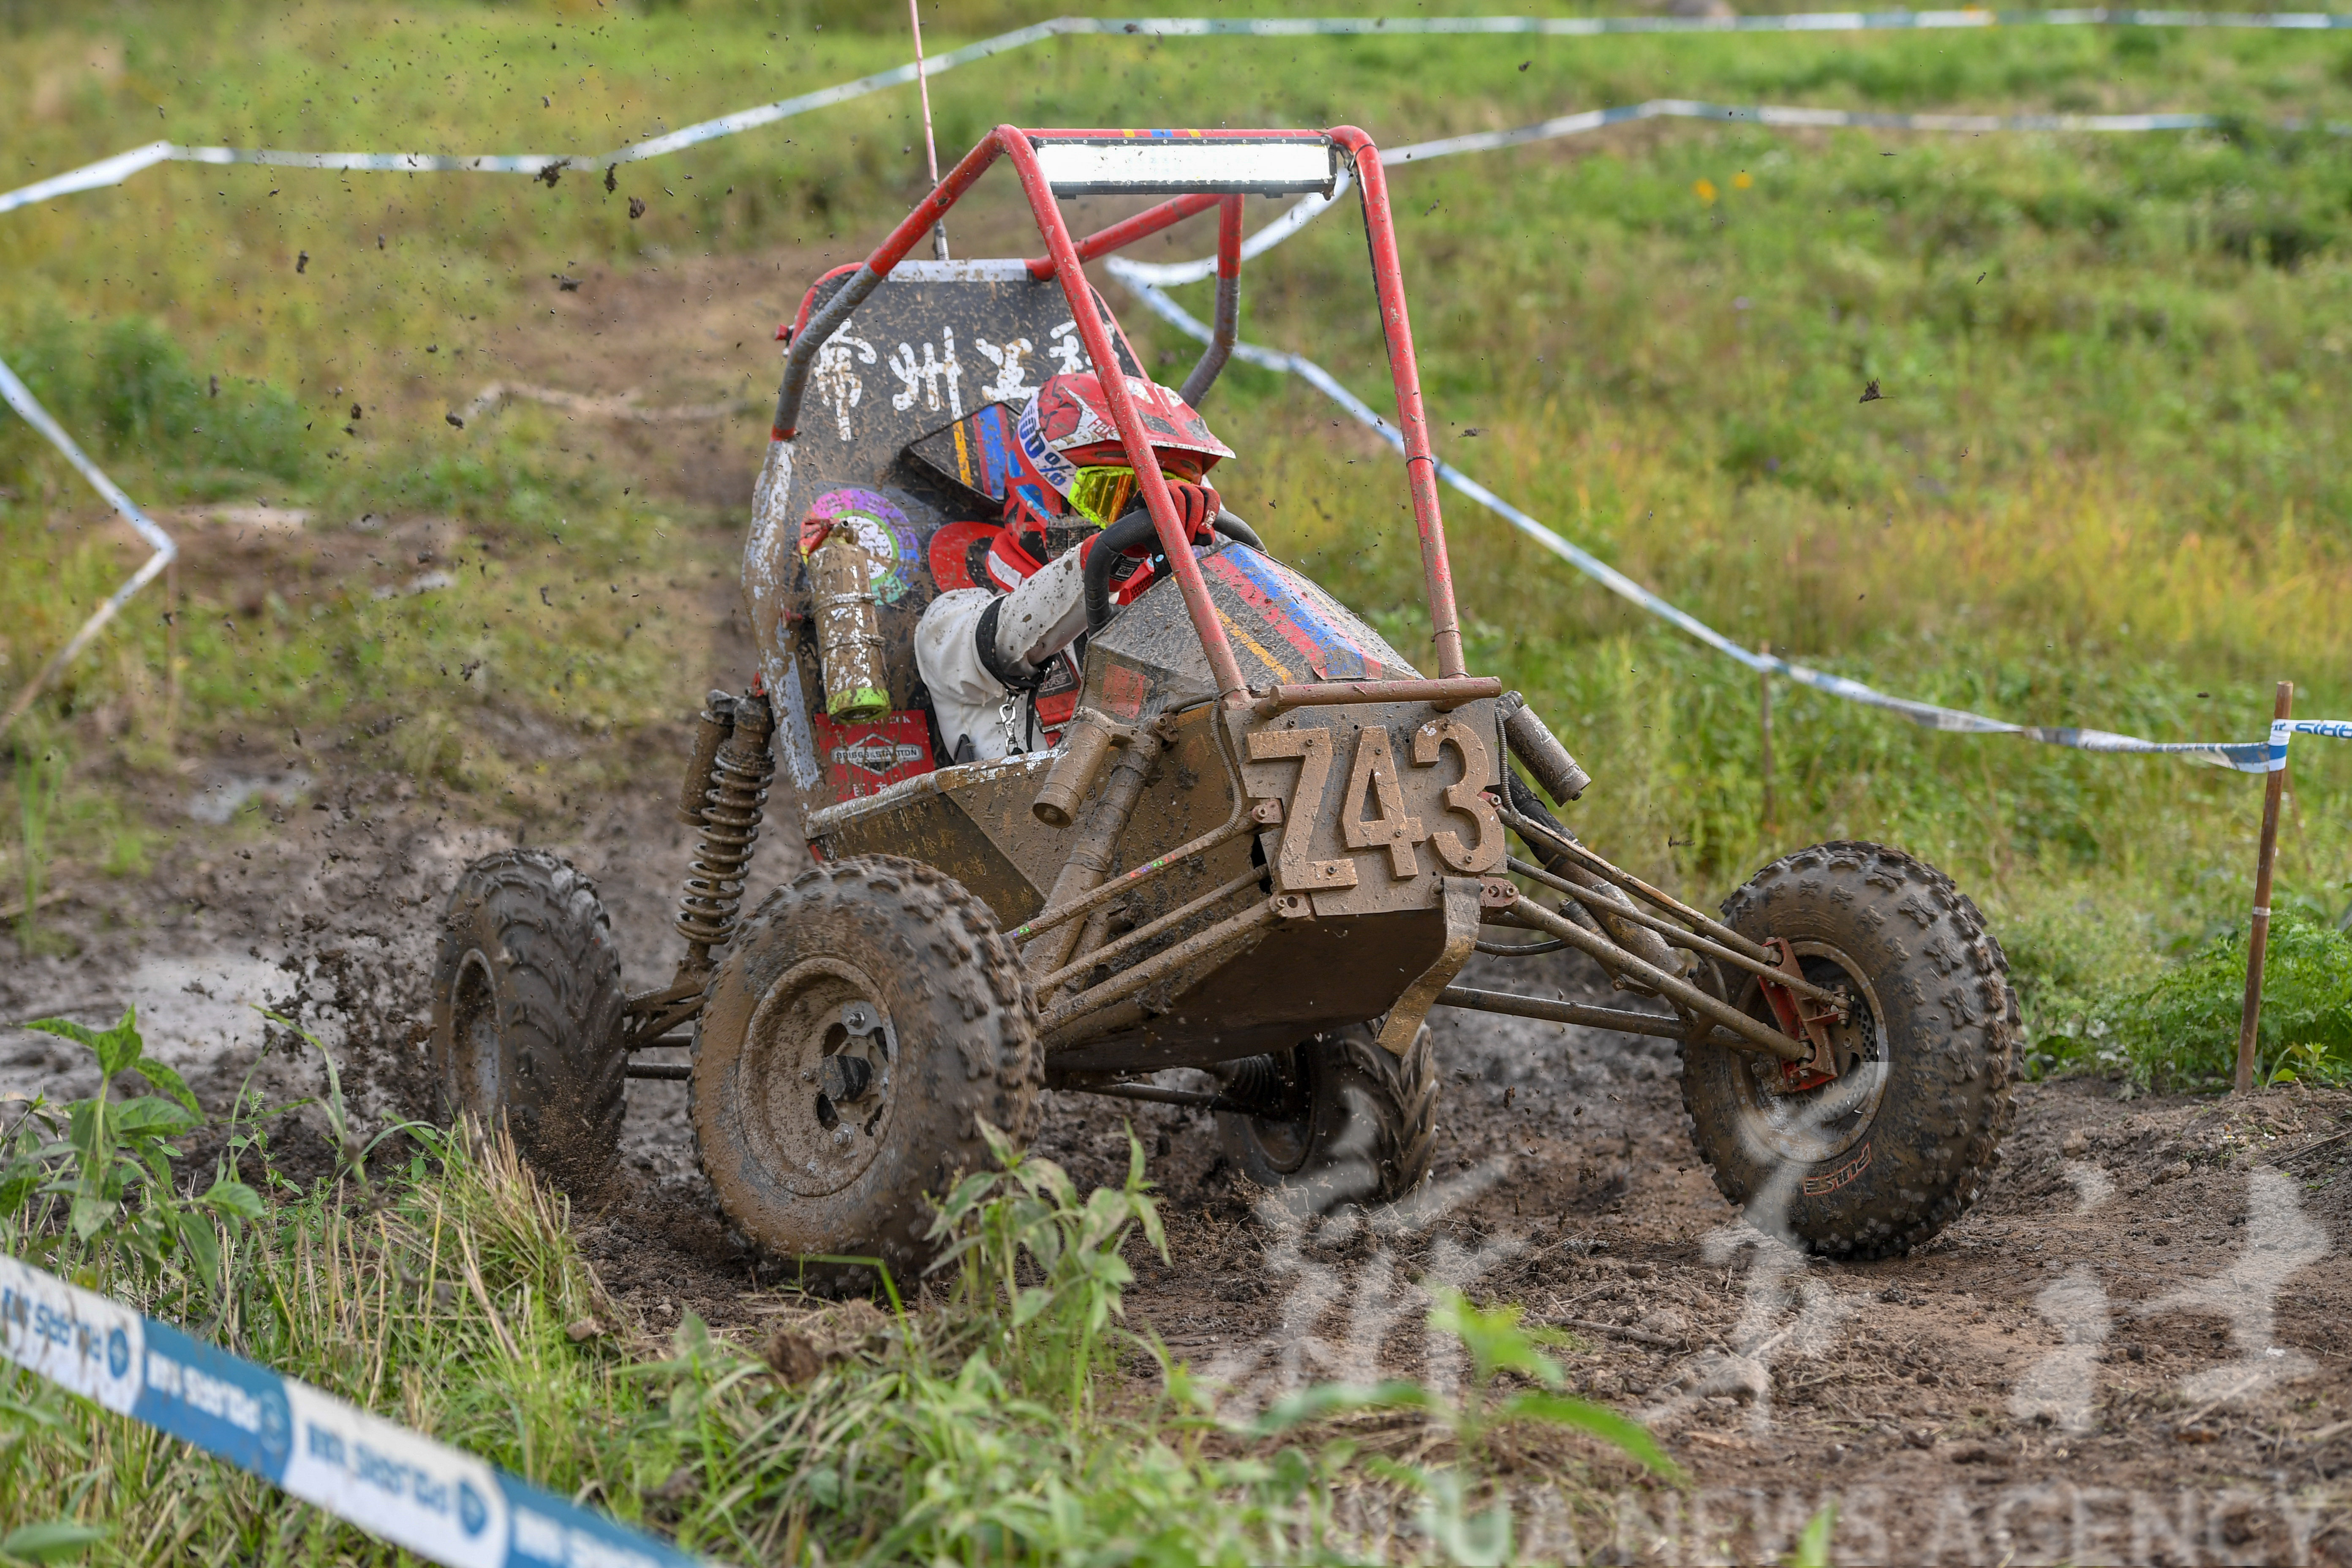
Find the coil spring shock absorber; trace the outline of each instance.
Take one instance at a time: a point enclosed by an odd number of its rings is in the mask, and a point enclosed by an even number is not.
[[[767,788],[775,769],[769,743],[772,722],[768,699],[756,691],[734,701],[730,733],[719,747],[709,770],[700,814],[701,838],[687,883],[676,928],[688,942],[688,967],[709,969],[710,949],[726,944],[734,933],[747,871],[760,830]]]
[[[1236,1107],[1247,1107],[1250,1113],[1267,1116],[1281,1116],[1299,1097],[1300,1088],[1290,1068],[1274,1055],[1261,1055],[1233,1063],[1220,1098]]]

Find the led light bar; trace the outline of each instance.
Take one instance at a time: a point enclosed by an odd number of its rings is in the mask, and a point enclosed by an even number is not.
[[[1121,195],[1168,195],[1204,192],[1267,195],[1331,193],[1339,172],[1335,149],[1323,136],[1256,140],[1200,137],[1186,133],[1139,132],[1113,139],[1037,139],[1038,160],[1056,197]]]

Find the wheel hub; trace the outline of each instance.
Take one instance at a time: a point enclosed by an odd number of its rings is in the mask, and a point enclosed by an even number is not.
[[[1751,1132],[1781,1159],[1810,1163],[1834,1157],[1860,1141],[1874,1119],[1889,1078],[1883,1010],[1860,965],[1833,944],[1794,940],[1784,944],[1804,978],[1825,989],[1844,993],[1853,1002],[1843,1017],[1823,1020],[1833,1078],[1798,1080],[1803,1087],[1790,1089],[1779,1060],[1759,1055],[1744,1055],[1738,1079],[1744,1118]],[[1765,1005],[1761,984],[1751,979],[1744,1002],[1755,1013]]]
[[[814,960],[798,966],[773,984],[754,1010],[742,1053],[736,1063],[737,1089],[748,1111],[743,1131],[761,1163],[784,1187],[805,1197],[835,1193],[872,1165],[895,1106],[898,1041],[888,1015],[875,998],[881,989],[857,966],[832,960]]]

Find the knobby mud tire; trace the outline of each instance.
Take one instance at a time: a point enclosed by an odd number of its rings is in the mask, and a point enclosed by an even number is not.
[[[1888,1067],[1875,1099],[1847,1119],[1843,1145],[1811,1160],[1763,1122],[1757,1077],[1777,1068],[1769,1058],[1717,1046],[1685,1044],[1682,1049],[1682,1090],[1695,1143],[1723,1194],[1768,1233],[1780,1228],[1813,1252],[1863,1260],[1904,1254],[1958,1218],[1980,1194],[2011,1121],[2018,1013],[2003,955],[1973,903],[1943,873],[1903,852],[1875,844],[1839,841],[1802,849],[1768,866],[1722,904],[1724,921],[1746,935],[1836,949],[1848,957],[1874,1005],[1877,1047]],[[1741,973],[1732,994],[1760,1018],[1771,1016],[1755,984]],[[1818,982],[1832,982],[1843,965],[1808,956],[1800,962]],[[1786,1202],[1785,1220],[1769,1211]]]
[[[1222,1147],[1230,1163],[1244,1180],[1314,1212],[1395,1201],[1416,1190],[1429,1175],[1434,1151],[1438,1087],[1431,1030],[1424,1024],[1402,1058],[1381,1047],[1370,1026],[1358,1026],[1313,1037],[1294,1049],[1290,1065],[1291,1112],[1274,1117],[1220,1112],[1217,1117]]]
[[[608,917],[590,879],[556,857],[538,849],[511,849],[489,856],[467,868],[444,909],[433,978],[430,1062],[442,1112],[450,1119],[464,1111],[487,1130],[504,1123],[525,1158],[559,1185],[586,1191],[615,1167],[624,1108],[626,1054],[620,1031],[626,999]]]
[[[1036,1130],[1044,1068],[1038,1010],[1018,953],[985,904],[953,879],[929,866],[896,857],[869,855],[816,867],[772,894],[743,925],[709,984],[696,1033],[688,1108],[698,1159],[741,1240],[778,1262],[821,1255],[881,1258],[904,1292],[913,1289],[940,1245],[928,1238],[935,1206],[961,1175],[992,1165],[982,1121],[1025,1144]],[[831,1023],[861,998],[886,1022],[878,1107],[826,1101],[835,1123],[819,1121],[823,1058],[849,1047]],[[863,1285],[867,1272],[846,1266],[802,1264],[803,1278]],[[856,1046],[873,1058],[871,1035]]]

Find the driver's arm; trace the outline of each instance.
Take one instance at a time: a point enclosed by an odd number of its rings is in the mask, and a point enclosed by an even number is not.
[[[993,620],[995,666],[1021,676],[1032,675],[1047,658],[1071,642],[1085,626],[1082,563],[1090,539],[1067,550],[1005,595]]]

